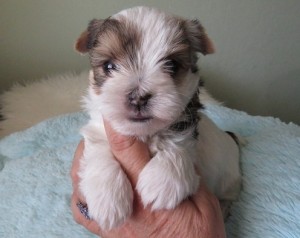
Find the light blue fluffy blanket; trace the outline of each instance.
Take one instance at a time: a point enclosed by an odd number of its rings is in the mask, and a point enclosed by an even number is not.
[[[47,120],[25,131],[13,134],[0,141],[0,237],[8,238],[13,237],[39,238],[56,237],[77,238],[94,237],[74,222],[70,210],[71,181],[69,175],[71,163],[76,146],[80,139],[78,132],[80,127],[89,119],[84,113],[75,113]],[[286,124],[274,118],[248,116],[246,113],[219,106],[207,106],[206,112],[215,122],[221,128],[239,133],[247,139],[248,143],[242,150],[241,166],[243,175],[243,188],[238,201],[233,204],[230,217],[226,224],[228,237],[247,238],[267,238],[300,237],[300,127],[294,124]]]

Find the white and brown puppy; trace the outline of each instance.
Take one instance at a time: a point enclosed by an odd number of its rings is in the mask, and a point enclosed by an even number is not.
[[[85,140],[85,148],[80,170],[80,189],[86,200],[91,218],[97,221],[103,229],[110,229],[121,224],[132,213],[133,189],[137,189],[145,206],[149,205],[154,209],[172,209],[183,200],[197,191],[201,179],[196,170],[201,172],[201,177],[220,200],[234,200],[238,194],[241,180],[239,166],[239,149],[234,140],[226,133],[217,128],[208,118],[199,111],[201,105],[198,99],[199,78],[196,53],[199,52],[205,55],[213,52],[213,46],[204,29],[197,20],[185,20],[179,17],[170,15],[155,9],[144,7],[137,7],[125,10],[104,20],[92,20],[86,31],[82,33],[76,44],[77,50],[82,53],[88,53],[92,67],[88,94],[85,99],[85,106],[90,115],[90,122],[81,130]],[[125,135],[135,136],[149,145],[152,158],[140,174],[136,188],[132,188],[131,184],[110,150],[103,125],[103,118],[109,121],[115,130]]]

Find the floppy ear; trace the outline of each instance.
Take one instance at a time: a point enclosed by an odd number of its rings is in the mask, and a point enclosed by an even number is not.
[[[203,54],[204,55],[211,54],[215,52],[215,49],[213,44],[209,37],[207,35],[204,28],[200,23],[198,20],[186,20],[185,22],[185,26],[187,34],[187,36],[194,50]]]
[[[78,52],[83,53],[83,54],[88,52],[88,51],[94,47],[97,40],[97,37],[100,31],[101,31],[101,27],[104,21],[105,20],[101,20],[93,19],[89,24],[87,30],[86,30],[80,35],[75,44],[75,48]]]

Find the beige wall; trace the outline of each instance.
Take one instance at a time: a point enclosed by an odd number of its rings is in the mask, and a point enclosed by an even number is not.
[[[215,43],[217,51],[215,55],[202,57],[201,61],[203,72],[207,86],[214,96],[221,100],[225,101],[228,106],[243,110],[253,114],[277,116],[286,121],[293,121],[300,124],[300,0],[254,0],[250,1],[230,0],[150,0],[144,1],[126,0],[112,1],[102,0],[0,0],[0,91],[9,88],[13,82],[31,80],[61,72],[70,71],[79,71],[88,67],[87,58],[78,55],[73,49],[74,40],[86,26],[89,20],[93,18],[104,18],[122,9],[137,5],[145,5],[154,6],[187,17],[200,19]]]

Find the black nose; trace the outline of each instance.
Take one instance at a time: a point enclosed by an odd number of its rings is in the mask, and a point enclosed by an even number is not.
[[[153,96],[149,93],[145,94],[146,95],[141,95],[138,93],[134,91],[128,94],[128,98],[129,106],[135,108],[133,109],[137,109],[139,111],[145,107],[148,103],[149,99]]]

